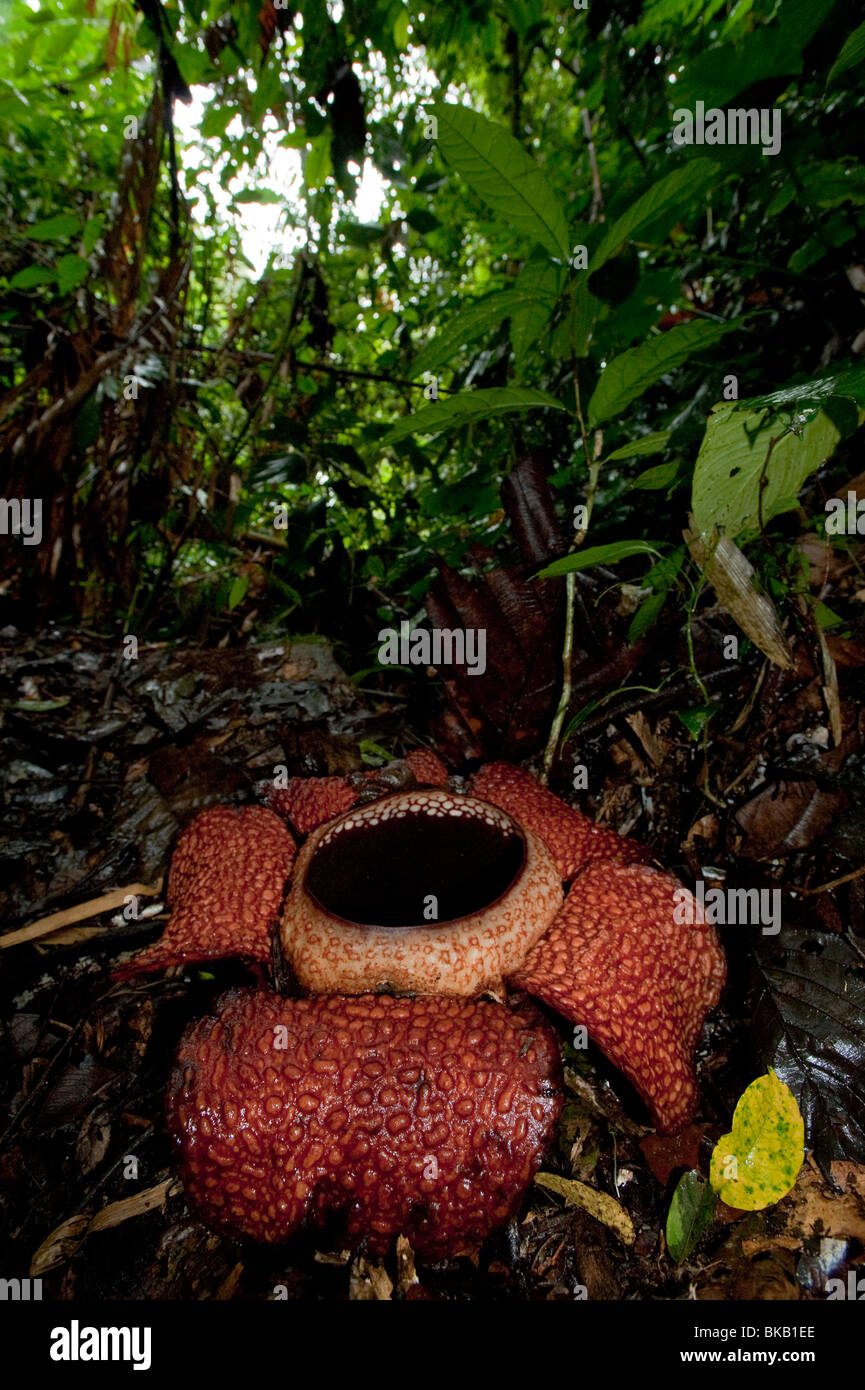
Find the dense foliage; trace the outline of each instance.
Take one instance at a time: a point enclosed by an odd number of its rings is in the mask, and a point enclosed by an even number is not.
[[[498,488],[515,459],[531,451],[547,460],[563,516],[586,560],[626,561],[619,575],[643,580],[630,637],[648,631],[672,591],[681,618],[699,601],[697,560],[710,578],[713,525],[746,550],[786,619],[813,621],[791,542],[804,526],[825,527],[823,466],[862,419],[863,170],[860,161],[864,34],[850,0],[659,0],[575,7],[535,0],[428,7],[418,0],[298,5],[146,0],[4,0],[0,74],[2,249],[0,253],[0,380],[6,393],[0,440],[8,457],[6,494],[45,498],[46,545],[3,552],[9,609],[157,636],[317,631],[348,644],[352,669],[374,665],[376,627],[417,613],[439,556],[459,568],[472,542],[511,554]],[[753,144],[677,145],[677,108],[778,108],[783,132],[777,154]],[[250,217],[270,207],[279,236],[260,274],[250,261]],[[355,201],[365,160],[381,175],[376,222],[359,221]],[[702,552],[681,544],[691,511]]]

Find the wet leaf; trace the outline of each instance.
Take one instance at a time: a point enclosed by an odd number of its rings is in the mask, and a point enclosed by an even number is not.
[[[753,968],[759,983],[753,1018],[756,1047],[761,1063],[772,1068],[796,1095],[805,1123],[808,1142],[821,1164],[838,1157],[865,1163],[865,970],[861,956],[842,938],[828,934],[787,930],[760,945]]]
[[[741,1210],[759,1210],[778,1201],[793,1188],[804,1157],[804,1123],[794,1095],[770,1067],[768,1074],[753,1081],[740,1098],[734,1113],[732,1130],[720,1139],[712,1154],[710,1176],[711,1185],[726,1204]]]
[[[694,1169],[682,1175],[673,1194],[666,1225],[666,1242],[671,1257],[677,1264],[685,1259],[694,1249],[713,1218],[716,1206],[716,1197],[711,1185]]]

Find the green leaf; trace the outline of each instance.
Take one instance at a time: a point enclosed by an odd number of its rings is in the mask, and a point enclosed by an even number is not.
[[[235,108],[223,101],[214,99],[208,106],[202,117],[199,128],[199,135],[205,139],[221,138],[236,113]]]
[[[803,382],[786,385],[773,392],[757,397],[743,399],[735,403],[733,408],[752,412],[770,410],[777,415],[786,409],[790,414],[794,409],[802,420],[811,418],[835,396],[853,401],[856,405],[865,407],[865,363],[853,367],[809,378]]]
[[[716,524],[732,540],[746,531],[759,531],[760,516],[764,523],[792,506],[806,478],[830,458],[843,434],[826,411],[801,411],[791,432],[777,412],[740,410],[741,402],[716,407],[710,416],[694,470],[691,508],[701,535],[707,536]]]
[[[446,400],[436,402],[401,420],[381,440],[383,446],[392,444],[411,434],[431,434],[488,419],[493,415],[546,407],[565,411],[566,406],[545,392],[527,388],[486,388],[456,394]]]
[[[519,274],[513,294],[523,301],[511,311],[510,336],[517,374],[521,372],[527,353],[542,334],[552,315],[561,288],[562,268],[554,262],[533,259],[526,262]]]
[[[386,749],[371,739],[361,739],[358,745],[358,750],[364,763],[368,766],[376,767],[392,761],[392,754]]]
[[[675,88],[677,108],[692,108],[696,99],[703,99],[707,111],[711,107],[723,107],[740,92],[756,83],[800,72],[802,67],[801,55],[791,45],[767,42],[754,36],[747,46],[728,44],[708,48],[688,63],[684,74]]]
[[[408,45],[410,21],[409,13],[407,8],[402,8],[397,15],[393,22],[392,30],[394,43],[397,51],[403,52]]]
[[[669,486],[674,482],[679,472],[679,463],[675,460],[654,466],[644,471],[633,480],[631,487],[638,490],[660,490]]]
[[[743,1210],[759,1210],[778,1201],[793,1188],[804,1158],[804,1122],[794,1095],[770,1067],[766,1075],[758,1078],[749,1085],[736,1106],[731,1132],[721,1137],[712,1154],[710,1176],[712,1187],[727,1205]]]
[[[234,195],[233,200],[234,204],[280,204],[285,201],[283,195],[273,190],[265,188],[258,189],[244,189]]]
[[[39,241],[57,241],[66,240],[80,231],[80,222],[76,216],[69,214],[60,214],[41,221],[26,229],[29,239]]]
[[[83,234],[83,244],[84,250],[87,255],[91,254],[100,235],[105,221],[105,214],[98,214],[86,223]]]
[[[693,737],[697,739],[709,720],[717,711],[717,705],[709,704],[676,711],[676,716]]]
[[[332,173],[332,162],[329,133],[325,132],[312,141],[311,148],[304,157],[303,164],[303,174],[306,187],[314,192],[322,189],[328,176]]]
[[[641,436],[633,440],[606,456],[605,463],[636,456],[646,456],[662,451],[671,437],[672,430],[662,430]]]
[[[542,245],[553,256],[567,261],[569,253],[568,230],[563,210],[538,166],[506,128],[465,107],[436,102],[431,109],[438,123],[438,142],[445,160],[462,175],[472,189],[512,231]]]
[[[813,611],[814,620],[821,629],[828,629],[837,625],[844,621],[842,617],[833,610],[827,605],[820,601],[815,604]]]
[[[841,74],[865,59],[865,24],[861,24],[846,40],[838,56],[829,73],[827,80],[827,87],[832,85]]]
[[[533,577],[540,578],[549,578],[584,569],[599,564],[613,564],[633,555],[644,554],[661,555],[657,544],[639,540],[615,542],[579,550],[553,562]]]
[[[10,288],[26,290],[41,285],[56,282],[56,271],[50,268],[35,265],[31,265],[16,273],[10,281]]]
[[[740,326],[741,319],[720,324],[703,321],[693,322],[677,327],[613,358],[607,365],[589,402],[589,428],[593,428],[614,415],[620,413],[661,377],[693,356],[718,342],[726,333]]]
[[[513,290],[494,291],[469,303],[448,321],[438,333],[419,352],[413,363],[413,372],[417,376],[448,362],[468,343],[492,333],[504,319],[514,311],[516,306]]]
[[[675,1263],[679,1263],[692,1253],[714,1216],[716,1208],[716,1196],[711,1186],[696,1169],[682,1174],[674,1191],[666,1223],[666,1241],[669,1254]]]
[[[629,626],[628,635],[628,643],[633,646],[653,625],[657,620],[666,602],[669,591],[665,589],[648,595],[640,604],[634,613]]]
[[[705,158],[696,158],[676,169],[656,183],[616,221],[590,259],[590,269],[594,273],[630,239],[647,226],[666,217],[673,221],[678,219],[690,203],[700,198],[719,180],[720,168],[716,162]]]
[[[247,592],[249,584],[249,576],[245,574],[236,576],[231,586],[228,597],[228,606],[229,610],[233,610],[241,603]]]
[[[73,254],[68,254],[60,258],[57,267],[57,281],[60,294],[64,294],[77,287],[86,279],[89,268],[87,261],[83,257]]]

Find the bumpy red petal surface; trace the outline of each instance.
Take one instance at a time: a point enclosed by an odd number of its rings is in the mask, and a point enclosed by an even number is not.
[[[296,1001],[260,989],[231,994],[220,1003],[218,1014],[192,1024],[181,1039],[168,1097],[168,1118],[188,1199],[207,1223],[232,1235],[281,1243],[306,1220],[319,1225],[335,1213],[350,1241],[366,1236],[368,1248],[382,1254],[397,1233],[404,1233],[421,1254],[437,1259],[473,1246],[514,1214],[552,1136],[561,1105],[557,1040],[535,1015],[514,1013],[496,1003],[438,998],[399,999],[389,996],[320,996]]]
[[[299,835],[304,836],[321,825],[350,809],[358,799],[358,791],[338,775],[316,778],[292,778],[285,788],[271,787],[266,794],[267,805],[272,811],[288,820]]]
[[[419,784],[423,786],[448,787],[448,769],[438,756],[431,750],[424,748],[419,748],[413,750],[406,755],[403,761],[409,768]]]
[[[187,962],[237,956],[269,961],[271,925],[278,915],[296,852],[296,844],[281,818],[259,805],[236,808],[219,804],[198,814],[179,837],[170,868],[166,901],[172,913],[161,939],[112,973],[118,979]]]
[[[533,830],[545,843],[564,880],[569,880],[584,864],[601,859],[621,863],[640,862],[648,858],[648,851],[636,842],[595,824],[587,817],[541,786],[531,774],[520,768],[504,762],[493,762],[482,767],[472,779],[471,788],[473,794],[496,805],[507,812],[517,821]]]
[[[725,960],[713,927],[700,920],[701,910],[691,897],[693,925],[676,922],[677,895],[686,892],[674,877],[645,866],[598,862],[589,865],[573,884],[563,907],[548,933],[533,947],[513,982],[587,1029],[589,1036],[630,1080],[647,1103],[660,1133],[675,1133],[691,1120],[697,1098],[692,1055],[707,1011],[716,1004],[725,978]]]

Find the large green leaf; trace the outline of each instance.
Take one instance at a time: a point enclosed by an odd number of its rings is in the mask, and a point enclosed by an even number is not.
[[[536,303],[536,294],[528,287],[521,287],[519,281],[513,288],[492,292],[469,303],[449,320],[436,335],[419,351],[412,368],[416,376],[450,361],[454,355],[470,342],[490,334],[508,317],[512,319],[521,312],[530,310]]]
[[[522,301],[511,314],[510,336],[517,374],[521,372],[528,352],[546,327],[552,315],[561,287],[563,271],[555,262],[533,259],[525,264],[519,274],[514,292]]]
[[[673,329],[621,354],[608,363],[589,402],[589,428],[594,427],[623,410],[663,375],[721,339],[725,334],[740,325],[740,320],[720,324],[704,321],[692,322]]]
[[[398,422],[382,439],[382,445],[390,445],[412,434],[432,434],[480,421],[499,414],[540,408],[567,409],[563,404],[545,392],[526,388],[487,388],[455,394],[448,399],[436,402]]]
[[[809,378],[803,382],[786,385],[773,392],[739,401],[733,408],[750,412],[772,411],[777,417],[783,412],[786,419],[795,412],[798,423],[811,418],[834,398],[846,399],[859,407],[865,407],[865,364],[861,363],[855,366]]]
[[[674,170],[656,183],[617,220],[604,237],[600,245],[590,258],[590,267],[593,274],[630,239],[639,231],[666,216],[672,221],[678,219],[691,203],[702,197],[718,180],[719,168],[717,162],[704,158],[695,158]]]
[[[474,192],[515,232],[531,242],[539,242],[552,255],[566,261],[569,254],[569,241],[564,212],[539,167],[505,128],[468,108],[444,103],[436,103],[431,110],[438,123],[438,142],[445,160],[463,176]]]
[[[710,416],[694,471],[691,508],[701,534],[706,537],[717,524],[732,541],[743,532],[758,530],[761,515],[763,523],[794,506],[803,482],[833,453],[840,439],[847,436],[865,416],[865,367],[861,366],[751,400],[718,405]]]

